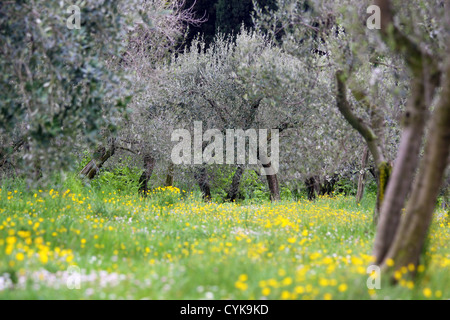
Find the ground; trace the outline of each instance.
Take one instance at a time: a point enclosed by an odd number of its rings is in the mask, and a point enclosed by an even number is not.
[[[399,282],[399,286],[390,286],[390,281],[381,275],[381,289],[369,289],[367,283],[374,283],[367,271],[372,262],[372,251],[375,229],[372,223],[372,212],[376,197],[366,197],[360,205],[355,204],[354,198],[341,196],[321,198],[314,202],[308,200],[256,203],[227,204],[205,203],[191,195],[176,188],[155,189],[147,198],[115,192],[107,192],[85,187],[78,190],[41,190],[30,193],[4,188],[0,191],[0,299],[289,299],[450,299],[450,273],[450,222],[442,212],[436,212],[427,244],[427,250],[415,281],[403,279],[406,269],[395,274]]]

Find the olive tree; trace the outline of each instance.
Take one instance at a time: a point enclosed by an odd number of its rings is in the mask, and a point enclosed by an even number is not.
[[[395,269],[411,264],[419,264],[428,229],[431,222],[439,191],[448,162],[450,146],[450,61],[447,54],[450,43],[449,14],[448,2],[436,1],[420,7],[413,15],[413,19],[408,18],[411,24],[406,24],[406,15],[404,8],[395,6],[391,1],[376,1],[383,13],[381,20],[381,36],[393,52],[402,55],[411,73],[411,92],[403,119],[404,125],[396,163],[386,193],[386,198],[382,208],[375,246],[376,262],[387,268],[386,260],[391,259],[395,261]],[[420,150],[425,136],[426,140],[424,156],[420,159]],[[401,27],[393,21],[396,16],[405,22],[404,27]],[[406,205],[406,213],[402,217],[401,212]],[[424,21],[420,24],[415,24],[416,21]],[[427,125],[430,130],[426,136]],[[418,175],[414,179],[416,170]],[[409,192],[411,196],[408,201]]]
[[[102,142],[92,155],[92,160],[84,167],[80,173],[90,179],[94,178],[104,164],[119,150],[130,153],[134,157],[144,159],[144,171],[141,178],[142,190],[146,191],[148,182],[159,154],[167,154],[168,152],[155,151],[166,146],[156,133],[162,124],[167,125],[169,121],[167,117],[161,118],[161,114],[155,114],[151,105],[146,104],[145,97],[147,93],[157,90],[158,73],[154,71],[168,59],[179,43],[183,38],[187,25],[198,25],[204,20],[195,18],[192,8],[184,9],[185,1],[174,1],[168,2],[161,0],[154,0],[150,1],[141,1],[137,15],[123,36],[126,44],[120,55],[111,64],[114,68],[126,73],[130,80],[130,89],[133,93],[133,97],[129,102],[126,112],[121,113],[116,132],[107,131],[103,136]]]
[[[257,10],[257,25],[277,39],[281,46],[298,56],[311,55],[318,56],[314,67],[322,72],[322,77],[330,79],[330,73],[333,77],[328,88],[328,94],[334,101],[330,104],[335,105],[348,124],[342,127],[348,130],[350,125],[364,139],[364,144],[357,148],[360,158],[365,158],[363,149],[367,148],[372,156],[373,166],[371,171],[376,179],[378,188],[377,203],[374,213],[374,220],[377,221],[397,149],[400,129],[399,122],[401,112],[404,108],[407,89],[407,75],[401,71],[403,64],[401,59],[378,53],[374,49],[379,41],[361,21],[360,13],[368,7],[362,3],[354,3],[347,1],[328,2],[324,1],[280,1],[278,10],[267,15]],[[354,154],[346,152],[348,162],[354,162]]]
[[[402,126],[393,168],[387,185],[383,186],[382,200],[374,253],[377,263],[387,268],[386,261],[395,260],[395,269],[410,264],[417,265],[424,245],[427,231],[430,224],[440,186],[448,163],[450,123],[449,119],[448,68],[447,55],[450,31],[448,2],[442,1],[425,2],[420,0],[409,2],[407,7],[398,1],[378,0],[375,4],[381,9],[380,32],[366,29],[368,1],[355,2],[341,1],[332,3],[321,1],[312,1],[314,9],[307,17],[295,7],[302,1],[291,1],[283,8],[294,15],[286,15],[297,21],[321,40],[314,49],[328,55],[327,49],[321,46],[323,41],[331,42],[342,34],[350,37],[350,41],[341,45],[346,60],[340,63],[340,68],[330,68],[330,72],[336,73],[336,97],[338,107],[345,118],[364,138],[374,158],[385,154],[381,140],[383,133],[376,132],[379,115],[372,119],[372,124],[359,116],[352,106],[360,103],[369,110],[378,109],[380,100],[382,105],[392,104],[393,99],[376,92],[371,93],[385,78],[377,82],[370,82],[361,91],[359,82],[352,88],[352,81],[361,66],[373,65],[372,72],[366,72],[366,79],[370,79],[373,72],[381,66],[388,67],[393,64],[406,83],[407,93],[400,119]],[[301,32],[302,28],[294,28],[290,25],[284,25],[285,38],[291,47],[303,40],[298,38],[298,34],[307,36],[307,32]],[[343,26],[342,32],[338,29],[333,32],[317,33],[322,25],[331,20],[334,25]],[[360,59],[361,55],[355,54],[361,50],[369,59]],[[385,125],[390,119],[385,115],[381,119]],[[423,157],[420,156],[424,140],[426,141]],[[378,163],[385,163],[383,155]],[[406,205],[406,214],[401,214]],[[346,8],[344,15],[340,8]],[[401,87],[396,80],[395,87]],[[283,1],[278,4],[287,4]]]
[[[160,71],[166,78],[165,82],[160,81],[161,89],[155,98],[158,105],[172,107],[173,113],[178,115],[183,125],[192,127],[192,121],[201,121],[205,129],[218,129],[225,137],[227,129],[277,129],[281,132],[301,125],[302,121],[306,121],[308,112],[307,104],[314,92],[321,92],[320,83],[314,78],[303,76],[310,73],[308,63],[275,46],[267,37],[258,33],[242,29],[235,39],[218,36],[210,47],[206,48],[201,40],[194,41],[190,49],[181,55],[175,56],[165,69]],[[277,174],[268,174],[267,179],[273,201],[279,199],[279,186]],[[242,175],[242,169],[238,169],[237,175]],[[258,159],[265,166],[263,159]]]
[[[15,152],[20,151],[25,170],[29,164],[33,172],[39,175],[69,165],[73,157],[72,148],[78,143],[95,143],[101,127],[112,129],[123,111],[129,94],[126,76],[116,69],[109,67],[109,62],[120,55],[124,47],[123,30],[132,21],[127,8],[129,2],[92,1],[74,2],[80,6],[68,8],[61,2],[36,1],[4,2],[0,3],[0,42],[1,52],[0,67],[2,71],[0,78],[1,93],[0,104],[0,135],[2,140],[0,165],[7,163]],[[71,27],[74,22],[79,17],[80,27]]]

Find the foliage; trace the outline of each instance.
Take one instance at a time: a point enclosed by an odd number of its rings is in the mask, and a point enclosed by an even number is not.
[[[84,5],[80,1],[82,25],[80,29],[69,29],[66,25],[69,15],[63,2],[35,1],[3,2],[0,6],[0,40],[2,51],[0,84],[1,88],[0,123],[0,135],[4,146],[22,139],[28,148],[22,159],[38,168],[58,168],[71,162],[73,156],[69,151],[79,142],[92,143],[96,141],[102,127],[113,128],[117,123],[118,113],[123,112],[129,92],[127,90],[127,79],[119,71],[108,66],[108,61],[121,53],[123,49],[123,28],[127,23],[128,16],[121,2],[106,2],[93,0]]]
[[[119,192],[122,192],[126,194],[137,193],[139,189],[139,178],[142,173],[142,170],[134,167],[126,166],[116,166],[112,171],[104,170],[100,173],[98,177],[91,183],[92,187],[97,188],[102,188],[102,186],[107,186],[112,190]]]
[[[258,173],[253,170],[247,170],[243,175],[240,187],[240,192],[244,199],[249,200],[254,203],[258,203],[262,201],[266,201],[270,200],[270,194],[266,184],[264,182],[265,177],[261,177]]]
[[[343,179],[339,179],[335,186],[336,190],[336,193],[341,193],[345,195],[350,195],[355,196],[357,192],[356,186],[354,182],[354,181],[344,178]]]
[[[2,51],[0,84],[1,88],[0,123],[0,166],[10,163],[25,169],[24,173],[33,173],[29,181],[48,177],[51,171],[72,166],[75,161],[74,149],[83,150],[94,147],[103,140],[115,135],[117,130],[128,124],[128,104],[133,94],[138,94],[142,87],[135,77],[151,70],[152,66],[165,58],[183,34],[184,23],[196,23],[190,10],[181,10],[182,2],[157,0],[145,1],[107,1],[91,0],[72,3],[80,8],[80,29],[70,29],[65,25],[71,14],[66,12],[68,6],[62,1],[31,1],[5,2],[0,5],[0,42]]]

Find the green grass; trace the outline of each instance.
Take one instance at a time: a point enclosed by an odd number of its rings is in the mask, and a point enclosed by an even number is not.
[[[29,192],[4,186],[0,193],[0,299],[274,299],[401,299],[450,298],[450,252],[448,248],[450,237],[450,225],[441,212],[436,215],[432,227],[424,267],[415,283],[406,279],[394,287],[382,276],[381,290],[368,290],[366,269],[371,263],[371,254],[375,230],[372,224],[373,196],[366,197],[360,206],[350,197],[321,198],[314,202],[302,201],[283,201],[277,204],[244,202],[240,204],[205,204],[196,196],[180,192],[177,188],[157,190],[146,199],[105,188],[101,189],[91,188],[77,184],[73,191],[64,189]],[[69,266],[77,266],[82,271],[81,289],[69,290],[67,284]]]

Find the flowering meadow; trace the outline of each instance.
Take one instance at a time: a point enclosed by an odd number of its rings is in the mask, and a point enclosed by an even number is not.
[[[0,299],[284,299],[450,299],[450,221],[444,212],[438,211],[434,218],[423,262],[418,268],[418,276],[414,282],[404,276],[407,272],[406,268],[395,273],[399,286],[390,285],[391,279],[381,276],[381,289],[367,289],[367,268],[373,260],[371,254],[375,230],[372,223],[373,198],[367,196],[359,206],[352,197],[321,198],[312,203],[306,200],[257,203],[204,203],[198,197],[173,187],[154,189],[147,198],[85,187],[77,189],[23,191],[4,187],[0,192]],[[74,270],[79,270],[79,286],[73,286]]]

